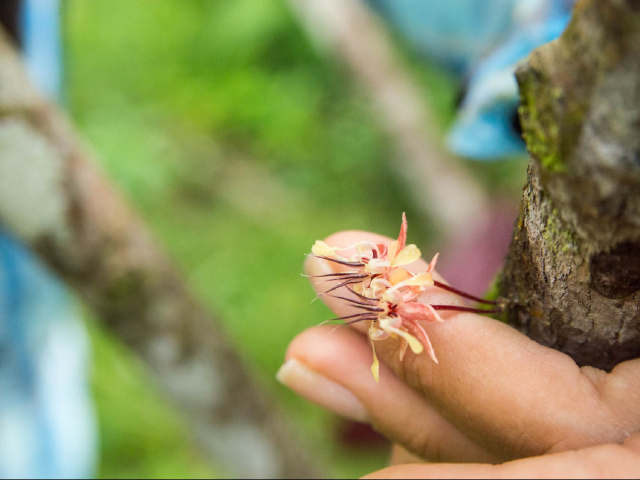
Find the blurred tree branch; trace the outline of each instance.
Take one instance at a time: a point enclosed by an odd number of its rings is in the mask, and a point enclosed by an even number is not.
[[[575,8],[573,20],[561,38],[536,50],[517,73],[522,103],[520,114],[531,159],[519,220],[501,284],[501,292],[510,302],[509,321],[538,342],[568,353],[579,364],[611,369],[619,362],[640,356],[640,82],[640,3],[632,0],[581,0]]]
[[[458,161],[444,151],[438,138],[438,129],[415,82],[401,63],[386,30],[362,0],[288,0],[292,8],[317,44],[346,63],[355,77],[368,91],[380,115],[381,124],[385,128],[397,150],[397,168],[426,219],[435,221],[447,240],[470,234],[485,217],[488,211],[486,195],[470,175],[460,166]]]
[[[320,473],[310,462],[284,417],[254,382],[220,325],[193,297],[180,274],[141,221],[122,200],[97,168],[62,114],[56,108],[40,99],[29,85],[18,55],[4,34],[0,31],[0,223],[29,245],[76,290],[106,325],[144,360],[163,389],[187,415],[206,453],[240,477],[277,477],[296,478],[317,477]]]

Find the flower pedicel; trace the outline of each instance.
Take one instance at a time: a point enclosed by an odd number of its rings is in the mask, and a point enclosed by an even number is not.
[[[408,346],[416,355],[426,351],[434,362],[438,363],[434,350],[421,321],[444,322],[437,311],[442,310],[488,314],[501,312],[498,303],[470,295],[435,280],[433,276],[438,254],[434,256],[425,272],[414,274],[403,267],[421,258],[421,251],[414,244],[406,245],[407,223],[404,213],[399,238],[390,244],[363,241],[346,248],[332,247],[321,241],[317,241],[312,248],[312,254],[318,258],[348,267],[346,271],[316,276],[314,277],[337,283],[319,296],[329,295],[344,301],[363,312],[334,319],[345,321],[349,324],[365,321],[371,322],[368,333],[373,351],[373,364],[371,368],[375,381],[379,382],[379,363],[375,350],[375,342],[389,338],[401,339],[400,360],[403,359]],[[495,306],[492,310],[479,309],[450,305],[434,305],[414,301],[429,286],[439,287],[472,301]],[[349,258],[340,256],[337,252],[355,248],[357,253]],[[342,287],[346,288],[353,298],[331,294]]]

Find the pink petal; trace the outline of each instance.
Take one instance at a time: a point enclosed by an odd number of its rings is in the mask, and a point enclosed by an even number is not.
[[[439,253],[437,253],[433,258],[430,263],[427,269],[427,272],[432,273],[434,272],[435,268],[439,255]]]
[[[403,250],[405,246],[407,237],[407,229],[408,227],[405,213],[403,212],[402,220],[402,224],[398,239],[398,246],[396,252],[399,252]]]
[[[417,302],[409,302],[398,306],[396,311],[402,318],[406,318],[408,320],[419,320],[440,322],[444,321],[437,312],[431,305]]]
[[[418,286],[411,286],[404,294],[403,292],[402,298],[403,302],[395,302],[398,303],[408,303],[415,299],[417,297],[423,292],[423,288]]]
[[[416,322],[411,322],[409,325],[411,326],[415,336],[416,336],[423,345],[425,349],[433,361],[437,364],[439,363],[435,355],[434,349],[426,332],[420,324]]]
[[[385,258],[388,252],[388,249],[387,244],[383,243],[381,243],[377,244],[380,256],[379,258]]]

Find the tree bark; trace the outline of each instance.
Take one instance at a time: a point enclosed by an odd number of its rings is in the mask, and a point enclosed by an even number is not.
[[[516,73],[521,93],[520,115],[531,160],[519,218],[510,252],[500,285],[501,293],[508,301],[508,321],[538,342],[567,353],[580,365],[589,365],[609,370],[623,360],[640,357],[640,3],[633,0],[581,0],[576,5],[572,21],[561,38],[536,50]]]
[[[239,477],[288,478],[316,477],[320,472],[311,464],[285,419],[251,377],[219,323],[192,296],[182,277],[139,219],[128,207],[100,173],[63,116],[56,108],[40,99],[30,87],[17,53],[0,31],[0,223],[30,246],[73,287],[114,333],[134,350],[152,370],[158,383],[189,418],[205,452]]]

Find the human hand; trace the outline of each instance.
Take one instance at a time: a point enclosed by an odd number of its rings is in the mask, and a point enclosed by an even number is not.
[[[350,418],[369,422],[388,438],[425,459],[435,461],[494,463],[605,444],[620,444],[633,433],[640,430],[640,360],[624,362],[608,373],[589,367],[579,368],[570,357],[535,343],[509,326],[482,316],[466,313],[440,312],[446,321],[441,324],[425,324],[439,360],[436,366],[427,355],[408,354],[402,362],[398,358],[400,343],[387,340],[376,344],[382,363],[380,384],[375,384],[370,372],[371,352],[364,325],[338,329],[329,335],[333,327],[315,327],[304,332],[293,341],[287,353],[287,363],[279,375],[281,381],[307,398]],[[342,232],[326,240],[330,245],[345,246],[363,240],[391,242],[386,238],[362,232]],[[460,298],[433,286],[420,299],[435,304],[457,304]],[[623,449],[619,455],[635,455],[630,448],[640,443],[632,436],[624,446],[608,446],[585,450],[579,454],[598,455],[605,449]],[[310,256],[305,266],[310,275],[330,273],[335,266]],[[350,307],[332,297],[321,297],[339,317],[353,312]],[[421,260],[408,268],[416,272],[424,271],[428,265]],[[312,281],[318,293],[325,290],[327,285]],[[530,465],[534,458],[504,465]],[[567,453],[546,458],[561,462]]]

